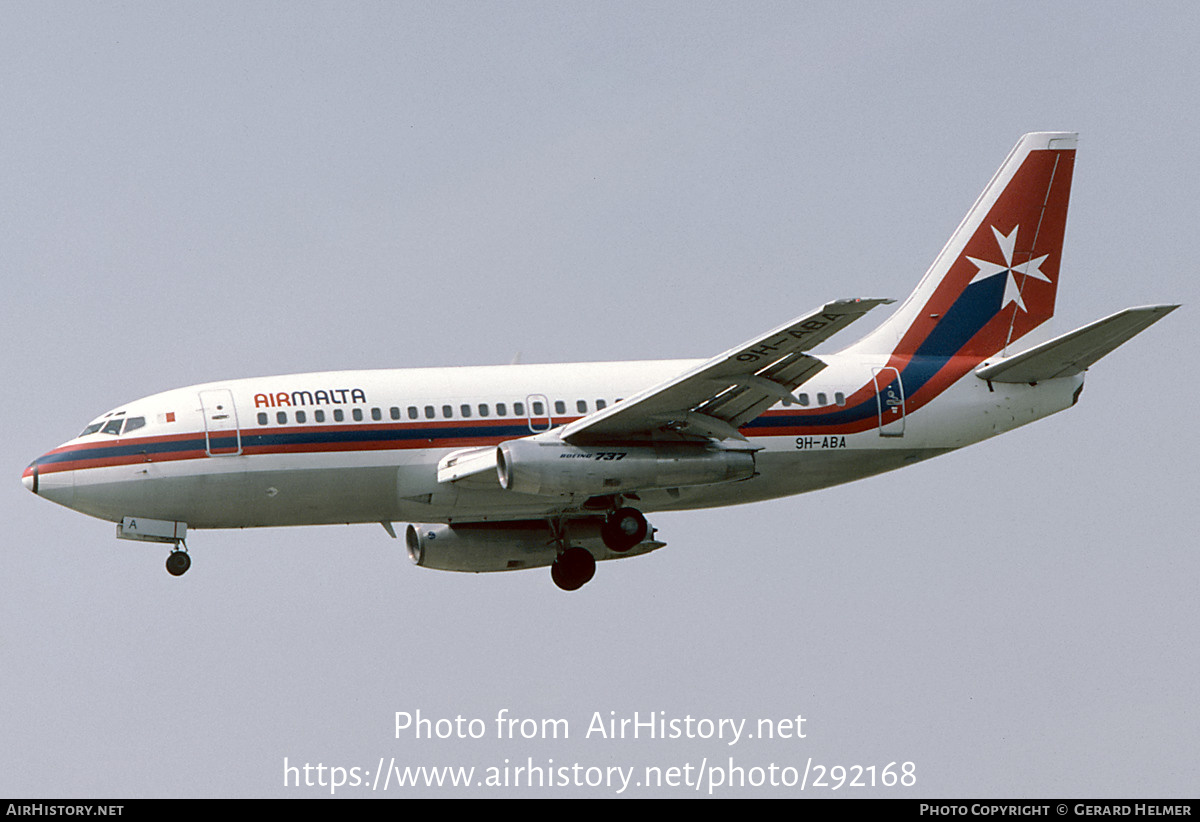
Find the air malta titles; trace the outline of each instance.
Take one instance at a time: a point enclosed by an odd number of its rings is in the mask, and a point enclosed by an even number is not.
[[[254,395],[254,408],[292,407],[310,405],[317,405],[366,403],[365,392],[359,388],[338,389],[268,393],[258,393]]]

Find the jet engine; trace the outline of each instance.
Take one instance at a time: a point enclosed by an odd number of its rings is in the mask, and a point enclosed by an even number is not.
[[[492,572],[551,566],[558,556],[558,542],[546,521],[514,521],[459,524],[409,524],[405,534],[406,550],[412,562],[421,567],[440,570],[472,572]],[[624,552],[615,552],[605,547],[600,535],[603,519],[597,517],[569,520],[566,537],[570,545],[584,547],[597,561],[646,554],[664,545],[649,538]]]
[[[577,446],[557,440],[520,439],[498,445],[497,460],[498,479],[502,488],[520,493],[549,496],[578,494],[592,496],[629,493],[641,490],[673,488],[731,482],[751,478],[756,471],[753,451],[713,445],[682,443],[631,445]]]

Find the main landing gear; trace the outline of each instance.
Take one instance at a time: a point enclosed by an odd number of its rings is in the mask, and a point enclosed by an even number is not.
[[[166,570],[173,576],[177,577],[183,575],[190,567],[191,563],[190,556],[187,552],[185,545],[179,542],[169,555],[166,561]]]
[[[581,546],[570,546],[566,532],[566,521],[562,519],[554,519],[549,522],[554,541],[557,545],[558,555],[551,567],[551,578],[560,589],[568,591],[576,590],[591,580],[595,573],[596,560],[590,551]]]
[[[629,507],[623,507],[615,510],[609,515],[601,529],[601,537],[606,547],[615,552],[624,553],[643,541],[648,533],[648,524],[644,516],[637,509]]]
[[[554,562],[551,567],[551,575],[554,582],[560,589],[568,591],[576,590],[592,579],[595,573],[596,561],[593,555],[586,548],[579,546],[573,546],[565,549]]]
[[[549,523],[560,552],[551,566],[552,580],[560,589],[568,591],[576,590],[591,580],[595,573],[596,559],[588,549],[581,546],[570,546],[566,534],[565,523],[561,520]],[[605,546],[614,553],[625,553],[645,540],[649,532],[648,522],[639,510],[629,507],[613,509],[601,527],[600,536]]]

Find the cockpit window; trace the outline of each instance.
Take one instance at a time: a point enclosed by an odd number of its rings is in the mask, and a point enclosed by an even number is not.
[[[123,428],[125,433],[144,427],[146,423],[146,418],[141,416],[125,417],[125,411],[107,414],[99,421],[91,423],[84,428],[79,437],[87,436],[99,432],[112,435],[120,435]]]

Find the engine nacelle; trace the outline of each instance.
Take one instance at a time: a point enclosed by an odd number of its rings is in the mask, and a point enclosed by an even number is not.
[[[412,562],[421,567],[440,570],[474,572],[491,572],[550,566],[557,556],[556,544],[548,524],[543,521],[517,521],[450,525],[444,524],[408,524],[405,535],[406,549]],[[614,559],[644,554],[662,547],[663,543],[648,539],[624,553],[613,552],[604,546],[600,536],[601,518],[570,520],[567,527],[568,543],[584,547],[598,560]]]
[[[732,482],[751,478],[755,472],[754,452],[693,443],[672,443],[628,446],[578,446],[555,440],[522,439],[509,441],[498,446],[497,467],[499,482],[502,488],[520,493],[549,496],[580,494],[591,496]]]

